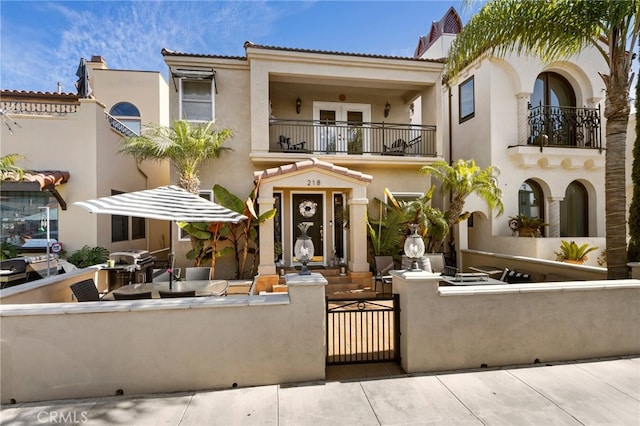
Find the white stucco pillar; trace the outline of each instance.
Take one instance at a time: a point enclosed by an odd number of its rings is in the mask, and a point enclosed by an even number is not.
[[[548,197],[548,204],[549,218],[547,222],[549,223],[548,230],[548,237],[556,238],[560,237],[560,202],[564,199],[560,197]]]
[[[357,272],[369,272],[369,265],[367,261],[367,231],[365,219],[366,219],[366,212],[369,200],[365,197],[353,197],[348,199],[349,211],[349,250],[350,248],[348,266],[350,271]]]
[[[527,92],[528,93],[519,93],[516,95],[517,101],[518,125],[518,136],[517,145],[526,145],[529,137],[529,124],[528,120],[529,116],[529,111],[528,106],[531,93]]]
[[[260,275],[271,275],[276,274],[276,270],[274,258],[274,220],[268,220],[259,225],[260,251],[259,250],[260,261],[258,271]],[[275,199],[271,188],[262,187],[261,190],[265,195],[258,198],[259,213],[260,215],[274,208],[275,203]]]

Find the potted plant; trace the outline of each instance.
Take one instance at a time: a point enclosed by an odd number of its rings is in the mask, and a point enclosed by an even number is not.
[[[557,256],[557,260],[568,263],[581,264],[588,259],[587,254],[599,248],[595,246],[590,246],[586,243],[579,246],[575,241],[569,241],[562,240],[561,242],[560,251],[554,252]]]
[[[522,237],[537,237],[541,236],[541,228],[549,225],[543,219],[536,217],[530,217],[522,213],[516,216],[511,216],[509,219],[509,226],[512,231],[518,231],[518,235]]]

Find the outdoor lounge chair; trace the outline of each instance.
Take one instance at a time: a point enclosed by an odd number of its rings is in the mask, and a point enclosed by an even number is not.
[[[185,280],[189,281],[198,280],[210,280],[210,275],[211,267],[187,267],[185,270]]]
[[[196,291],[194,290],[177,291],[159,290],[160,299],[161,298],[172,298],[191,297],[195,297],[196,295]]]
[[[385,144],[383,146],[383,155],[393,155],[402,156],[405,154],[405,150],[407,146],[406,142],[402,139],[398,139],[389,146]]]
[[[287,152],[290,151],[305,151],[305,147],[306,141],[295,143],[291,144],[291,138],[280,135],[278,143],[283,151]]]
[[[499,280],[509,283],[522,283],[531,281],[530,274],[526,273],[519,272],[515,270],[512,270],[508,268],[505,268]]]
[[[374,291],[377,291],[377,283],[380,282],[382,283],[382,291],[384,294],[384,285],[387,284],[392,285],[392,276],[388,274],[390,270],[394,269],[394,262],[392,256],[375,256],[375,264],[376,274],[374,284]]]
[[[111,294],[113,294],[115,300],[132,300],[147,299],[151,299],[152,297],[152,292],[150,291],[145,292],[129,293],[122,293],[115,291]]]
[[[100,295],[93,279],[87,279],[71,285],[70,288],[78,302],[100,301]]]
[[[163,282],[169,282],[169,274],[166,269],[153,269],[152,276],[152,281],[156,283]],[[175,281],[179,277],[181,272],[181,268],[175,268],[171,271],[173,271],[173,278]]]

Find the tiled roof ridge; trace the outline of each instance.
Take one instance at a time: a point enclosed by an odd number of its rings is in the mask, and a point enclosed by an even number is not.
[[[221,55],[211,54],[201,54],[180,52],[171,50],[170,49],[162,48],[161,53],[164,56],[183,56],[196,57],[211,58],[228,59],[245,60],[248,59],[244,56]]]
[[[69,92],[65,93],[52,92],[34,91],[24,90],[2,89],[0,91],[0,96],[25,97],[53,97],[58,98],[79,99],[80,97],[78,94]]]
[[[299,52],[336,55],[374,58],[387,59],[395,59],[428,62],[444,62],[440,59],[423,59],[410,56],[399,56],[375,54],[371,54],[350,52],[333,51],[287,47],[263,45],[257,44],[247,40],[244,44],[245,49],[249,47],[268,50],[277,50],[293,52]]]
[[[267,50],[277,50],[293,52],[298,52],[347,56],[365,57],[370,58],[408,60],[413,61],[426,62],[443,63],[445,59],[424,59],[407,56],[398,56],[371,54],[318,50],[311,49],[293,48],[273,46],[261,45],[248,41],[244,43],[245,50],[248,47]],[[190,57],[213,58],[226,59],[247,60],[246,56],[235,56],[208,54],[203,54],[179,52],[163,48],[161,52],[163,56],[181,56]]]
[[[323,169],[368,183],[372,181],[372,176],[340,166],[311,157],[311,158],[273,168],[267,169],[263,171],[258,171],[254,172],[254,179],[256,180],[281,175],[312,168],[314,167]]]

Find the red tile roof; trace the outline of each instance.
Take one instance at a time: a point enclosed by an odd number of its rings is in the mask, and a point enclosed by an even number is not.
[[[368,183],[372,182],[372,176],[340,166],[337,166],[331,163],[322,161],[315,158],[309,158],[311,159],[303,160],[298,162],[285,165],[276,168],[272,168],[262,171],[258,171],[254,172],[254,180],[262,179],[286,174],[307,169],[316,168],[324,169],[336,174],[338,174]]]
[[[11,90],[2,89],[0,92],[0,98],[27,98],[31,99],[38,98],[42,98],[64,100],[79,100],[79,95],[72,93],[43,92],[39,91]]]
[[[17,174],[13,173],[9,173],[4,181],[13,182],[35,182],[39,183],[41,189],[48,187],[66,183],[70,177],[70,173],[66,171],[25,171],[22,180],[19,180]]]

